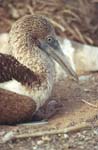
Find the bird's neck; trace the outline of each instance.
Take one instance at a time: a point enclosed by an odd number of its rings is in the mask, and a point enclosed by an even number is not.
[[[21,47],[20,51],[16,52],[14,52],[14,57],[22,64],[28,68],[32,71],[33,71],[35,75],[37,75],[40,81],[42,81],[39,83],[41,83],[48,80],[49,81],[53,78],[54,74],[54,64],[52,60],[42,51],[37,48],[38,47],[33,47],[33,49],[31,50],[27,50],[29,49],[25,47],[25,51],[24,49],[24,45],[23,47]]]
[[[22,64],[28,68],[32,71],[33,71],[35,75],[39,78],[38,82],[32,82],[32,89],[30,86],[29,90],[28,90],[26,86],[26,91],[30,91],[28,95],[34,99],[38,104],[38,107],[42,105],[48,99],[51,94],[52,89],[54,81],[54,65],[50,58],[42,51],[38,48],[35,46],[31,47],[31,48],[20,41],[19,40],[20,44],[18,45],[19,44],[15,45],[14,43],[14,48],[12,52],[12,55]],[[40,79],[40,83],[39,81]]]

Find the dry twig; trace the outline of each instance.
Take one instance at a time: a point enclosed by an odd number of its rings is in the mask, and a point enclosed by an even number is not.
[[[4,143],[14,139],[14,140],[19,139],[23,139],[32,137],[36,137],[48,135],[62,134],[76,132],[80,131],[80,130],[92,128],[92,125],[89,123],[90,124],[86,123],[80,123],[82,124],[78,124],[74,126],[66,128],[60,129],[51,130],[47,131],[48,130],[44,131],[36,132],[35,133],[33,132],[25,134],[16,135],[14,134],[16,133],[11,131],[7,133],[2,139],[2,140]]]
[[[86,101],[87,100],[82,99],[81,101],[92,107],[97,108],[98,108],[98,106]]]
[[[58,27],[63,33],[65,30],[65,28],[60,24],[53,20],[49,18],[46,18],[56,27]]]

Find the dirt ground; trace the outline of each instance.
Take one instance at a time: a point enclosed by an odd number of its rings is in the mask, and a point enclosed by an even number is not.
[[[51,100],[56,100],[62,103],[64,107],[60,109],[54,116],[49,119],[47,124],[39,125],[18,125],[13,127],[11,126],[1,126],[0,129],[0,142],[1,142],[0,146],[0,150],[13,150],[11,149],[18,150],[16,149],[23,150],[53,150],[59,150],[57,149],[64,150],[80,150],[84,149],[89,150],[97,150],[98,148],[98,129],[96,125],[98,125],[98,75],[96,72],[95,74],[91,74],[85,78],[81,77],[79,84],[74,81],[69,79],[63,80],[56,84],[52,95]],[[39,131],[43,133],[45,131],[57,130],[75,126],[76,125],[78,126],[84,123],[87,123],[91,125],[91,129],[86,129],[85,127],[81,130],[77,130],[73,133],[74,132],[68,132],[68,134],[62,134],[46,135],[48,134],[39,137],[35,137],[31,138],[31,137],[27,138],[12,140],[6,143],[2,143],[2,139],[6,133],[7,134],[9,131],[13,131],[17,135],[25,134],[38,133]],[[84,100],[92,105],[87,104],[81,100]]]
[[[6,126],[0,126],[0,150],[59,150],[85,150],[83,149],[90,150],[98,150],[98,91],[98,73],[89,74],[86,79],[82,76],[79,83],[67,78],[64,80],[60,80],[55,86],[50,100],[55,100],[62,104],[62,107],[57,111],[55,115],[48,120],[48,123],[41,125],[28,125]],[[52,3],[52,0],[44,4],[44,0],[38,1],[21,1],[15,0],[16,1],[7,0],[9,1],[4,1],[0,0],[0,33],[7,32],[9,31],[13,22],[25,14],[28,14],[36,12],[37,14],[41,12],[49,17],[53,15],[53,19],[58,22],[58,20],[62,15],[66,20],[66,27],[65,25],[66,30],[63,30],[64,20],[61,20],[59,27],[55,22],[54,25],[58,28],[57,33],[61,34],[62,36],[66,36],[72,39],[79,41],[83,43],[87,43],[91,44],[98,45],[98,31],[96,11],[98,1],[93,0],[89,0],[78,1],[79,5],[82,5],[81,9],[77,10],[77,5],[71,0],[70,1],[62,0],[61,6],[57,3]],[[17,135],[36,133],[41,132],[55,130],[70,128],[77,126],[76,131],[74,132],[70,131],[66,134],[62,133],[51,135],[46,134],[38,137],[20,138],[15,139],[10,141],[6,143],[3,143],[2,138],[8,133],[13,131]],[[77,128],[83,124],[91,124],[89,129],[84,127],[79,131]],[[70,5],[68,4],[65,10],[64,3],[71,3],[71,7],[67,7]],[[84,10],[87,10],[87,16],[83,10],[84,5],[86,7]],[[62,8],[65,14],[62,14],[62,11],[58,11]],[[79,16],[75,14],[80,14],[81,10],[83,13]],[[45,12],[51,8],[48,14]],[[70,19],[66,18],[67,15]],[[71,8],[70,12],[68,8]],[[92,13],[88,13],[91,11],[92,9]],[[41,7],[36,7],[39,5]],[[95,25],[95,28],[92,27]],[[30,6],[32,6],[32,10]],[[52,14],[55,13],[56,15]],[[55,17],[58,16],[58,18]],[[77,25],[77,27],[74,26]],[[78,24],[77,22],[78,19]]]

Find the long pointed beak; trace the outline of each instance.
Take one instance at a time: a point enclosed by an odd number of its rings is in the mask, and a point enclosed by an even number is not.
[[[78,81],[78,77],[76,73],[71,66],[71,65],[67,57],[63,52],[59,44],[57,47],[58,48],[54,50],[54,48],[52,48],[50,54],[53,59],[60,64],[61,67],[66,71],[67,71],[67,73],[71,75],[74,79]]]

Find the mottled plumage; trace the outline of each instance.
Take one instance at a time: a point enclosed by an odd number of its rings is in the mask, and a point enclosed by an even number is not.
[[[1,54],[0,57],[0,61],[2,69],[0,76],[1,83],[2,82],[4,82],[4,86],[3,83],[0,84],[2,88],[7,89],[16,93],[30,97],[36,107],[33,107],[33,112],[34,112],[40,108],[45,102],[49,97],[51,94],[54,83],[55,67],[54,62],[53,60],[57,61],[62,67],[62,68],[67,70],[75,79],[79,79],[78,78],[76,74],[71,67],[66,57],[64,56],[59,44],[58,40],[56,38],[55,32],[53,27],[49,21],[44,17],[40,16],[37,16],[27,15],[15,22],[12,27],[10,32],[9,41],[9,51],[11,52],[11,56]],[[17,111],[15,99],[13,104],[12,107],[14,106],[17,112],[17,117],[19,112],[19,111]],[[27,116],[24,113],[28,113],[23,111],[23,115],[23,120],[25,120],[24,116]],[[24,110],[25,106],[23,104],[23,108],[21,111]],[[5,82],[3,81],[7,81],[10,80],[10,82]],[[10,103],[6,101],[7,105]],[[22,120],[22,118],[18,120]],[[17,103],[20,105],[22,104]],[[32,112],[31,115],[32,117]],[[15,123],[15,118],[14,121]]]
[[[46,38],[44,37],[50,34],[53,35],[54,33],[54,31],[50,23],[45,19],[42,17],[29,15],[24,17],[23,18],[18,20],[15,24],[14,23],[10,32],[9,45],[10,43],[10,49],[12,53],[12,57],[13,55],[20,63],[24,65],[36,74],[40,80],[40,85],[38,79],[38,83],[34,84],[32,81],[32,85],[33,83],[32,89],[25,86],[26,90],[26,93],[28,90],[28,95],[34,99],[36,101],[38,108],[43,105],[43,104],[49,97],[50,96],[54,80],[54,70],[55,70],[53,62],[47,55],[44,51],[40,50],[40,44],[38,40],[38,38],[41,39]]]
[[[15,79],[19,82],[20,82],[24,85],[27,84],[28,86],[32,86],[31,84],[33,81],[33,83],[37,81],[38,83],[38,81],[40,82],[36,75],[35,76],[34,72],[29,69],[25,66],[21,64],[12,56],[5,54],[0,54],[0,71],[1,69],[0,76],[0,83],[5,82],[10,80]]]

